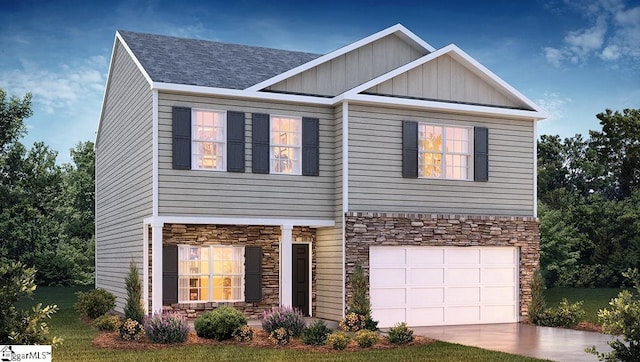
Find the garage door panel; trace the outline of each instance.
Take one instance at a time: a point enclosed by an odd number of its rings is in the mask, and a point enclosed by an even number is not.
[[[480,282],[480,268],[468,268],[454,267],[446,270],[444,283],[448,283],[457,284],[464,283],[462,284],[476,283]]]
[[[483,302],[488,303],[494,304],[495,303],[500,304],[504,304],[508,303],[513,304],[515,301],[515,287],[503,286],[505,287],[485,287],[483,291]]]
[[[445,302],[452,304],[464,304],[471,303],[475,304],[480,302],[481,289],[478,285],[478,287],[470,287],[448,288],[445,289]]]
[[[518,249],[514,247],[464,247],[420,246],[371,246],[370,251],[370,291],[373,315],[381,328],[390,327],[399,322],[405,321],[409,326],[432,325],[445,325],[518,322]]]
[[[404,286],[406,283],[406,269],[402,268],[377,268],[371,270],[371,285],[377,287],[400,286]]]
[[[387,266],[402,265],[406,264],[406,251],[402,248],[398,248],[385,247],[381,248],[370,248],[370,261],[371,265],[381,266],[382,267]]]
[[[378,321],[380,327],[391,327],[400,322],[407,320],[406,309],[404,308],[386,308],[382,309],[372,310],[372,318]]]
[[[480,250],[476,248],[446,248],[445,251],[445,264],[480,264]]]
[[[409,302],[410,306],[421,306],[442,305],[445,299],[444,294],[444,288],[408,288]]]
[[[412,268],[408,270],[408,285],[412,286],[429,285],[440,285],[444,283],[444,268]]]
[[[458,307],[447,307],[445,311],[445,321],[449,324],[465,324],[478,323],[481,321],[480,316],[480,306],[460,306]]]
[[[417,247],[412,248],[408,249],[407,258],[407,263],[410,265],[424,265],[425,261],[428,260],[430,265],[444,264],[445,252],[443,249],[437,249]]]
[[[394,306],[405,306],[408,302],[406,297],[408,290],[404,288],[377,288],[371,290],[371,300],[376,300],[376,307],[382,307],[382,308]]]
[[[424,307],[420,308],[412,308],[407,311],[407,320],[411,322],[407,323],[411,326],[438,325],[442,325],[445,321],[444,316],[444,307]]]
[[[482,283],[514,283],[516,275],[514,267],[505,267],[501,268],[496,267],[492,268],[484,268],[482,275]]]

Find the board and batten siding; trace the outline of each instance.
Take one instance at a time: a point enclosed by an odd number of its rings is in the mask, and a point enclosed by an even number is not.
[[[437,58],[398,75],[365,91],[367,93],[416,98],[440,100],[489,105],[512,107],[530,109],[527,105],[511,97],[508,97],[499,90],[468,69],[449,55],[443,55]]]
[[[533,197],[534,173],[533,158],[534,122],[529,121],[434,113],[350,104],[349,123],[349,211],[438,213],[455,214],[529,216],[533,215],[534,203]],[[489,134],[489,182],[482,182],[417,178],[402,178],[402,120],[450,125],[487,127]]]
[[[331,96],[335,96],[345,91],[419,58],[426,54],[414,48],[394,34],[387,36],[353,50],[267,88],[268,90],[286,92]]]
[[[159,193],[158,198],[159,216],[245,217],[280,218],[333,219],[334,202],[334,112],[332,107],[324,107],[234,99],[217,98],[205,96],[177,94],[161,92],[159,96]],[[178,170],[172,168],[172,106],[225,111],[245,112],[245,173],[198,170]],[[252,173],[252,151],[251,147],[252,123],[252,113],[266,113],[272,115],[319,118],[319,176],[311,176]]]
[[[335,114],[335,139],[334,143],[335,183],[334,203],[335,207],[335,227],[317,229],[316,238],[316,288],[315,294],[316,298],[316,317],[331,320],[340,320],[343,315],[343,293],[343,233],[342,190],[343,152],[342,139],[343,135],[342,118],[343,113],[342,106],[337,106]]]
[[[104,288],[116,296],[116,309],[122,311],[127,296],[124,281],[132,259],[138,266],[138,270],[142,273],[143,218],[152,215],[152,169],[153,163],[152,150],[152,92],[148,84],[122,45],[118,44],[114,49],[115,53],[105,96],[105,106],[96,144],[96,265],[95,275],[96,288]]]

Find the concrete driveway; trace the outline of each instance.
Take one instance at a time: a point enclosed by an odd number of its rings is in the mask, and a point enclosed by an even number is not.
[[[412,327],[415,334],[443,341],[520,355],[557,361],[597,361],[596,355],[584,353],[584,349],[595,345],[599,352],[607,352],[612,351],[607,342],[611,340],[612,336],[599,333],[558,328],[542,327],[519,323],[503,324],[419,327]]]

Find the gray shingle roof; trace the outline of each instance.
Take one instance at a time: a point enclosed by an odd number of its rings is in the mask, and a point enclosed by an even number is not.
[[[189,85],[235,89],[244,89],[308,62],[320,56],[315,54],[225,43],[202,40],[181,38],[124,31],[118,31],[153,81]]]

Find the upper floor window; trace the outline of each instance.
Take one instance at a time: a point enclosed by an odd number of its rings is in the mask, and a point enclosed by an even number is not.
[[[192,168],[222,171],[226,170],[225,160],[226,146],[226,129],[227,123],[226,116],[226,112],[192,109]]]
[[[301,175],[302,133],[301,118],[293,117],[271,116],[270,123],[270,131],[271,135],[270,146],[270,172],[275,173]]]
[[[426,178],[435,178],[469,180],[471,176],[470,167],[472,162],[471,137],[471,128],[465,127],[457,127],[419,123],[418,128],[418,176]]]

